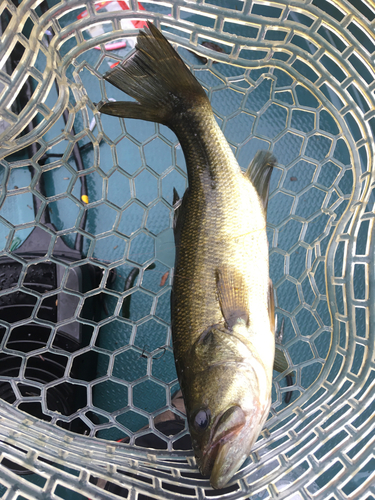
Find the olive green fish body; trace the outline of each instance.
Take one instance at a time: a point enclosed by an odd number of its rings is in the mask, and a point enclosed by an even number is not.
[[[177,369],[190,423],[190,429],[199,465],[203,473],[211,476],[211,485],[221,488],[246,458],[267,417],[271,401],[272,370],[275,339],[269,320],[269,290],[268,247],[264,209],[255,187],[241,171],[229,147],[210,110],[203,109],[200,124],[196,123],[190,135],[188,130],[177,134],[184,149],[189,176],[189,187],[183,198],[177,221],[176,258],[172,300],[173,343]],[[244,449],[235,453],[237,458],[235,467],[229,467],[229,476],[220,469],[216,474],[212,455],[218,456],[215,450],[210,451],[221,419],[230,408],[241,408],[244,412],[243,419],[249,418],[252,422],[251,428],[230,423],[224,428],[230,436],[232,427],[245,431],[238,434],[239,443],[246,442]],[[247,317],[246,323],[228,331],[218,295],[218,273],[223,273],[229,286],[240,288],[239,296],[240,316]],[[205,436],[194,428],[194,417],[203,409],[209,411],[211,419]],[[213,325],[217,326],[215,338],[208,348],[202,337]],[[196,132],[199,141],[192,140]],[[241,418],[239,410],[235,416]],[[205,116],[211,113],[211,120]]]
[[[226,268],[243,276],[247,286],[246,295],[247,308],[252,325],[269,329],[268,304],[268,246],[264,211],[255,188],[242,172],[210,109],[202,109],[200,120],[192,127],[182,127],[177,131],[185,154],[189,179],[189,187],[184,197],[179,216],[179,241],[176,241],[176,260],[173,289],[173,326],[175,334],[174,344],[176,357],[184,356],[190,347],[207,327],[224,321],[218,299],[215,273],[217,269]]]
[[[266,209],[268,194],[268,182],[275,159],[268,153],[257,153],[247,173],[243,174],[225,138],[217,124],[208,99],[203,89],[161,33],[149,23],[147,29],[139,35],[136,50],[130,57],[105,75],[106,79],[134,98],[138,102],[112,102],[101,105],[100,112],[130,118],[140,118],[165,124],[175,132],[180,142],[186,161],[189,186],[176,213],[175,227],[176,257],[171,305],[173,343],[177,372],[184,398],[191,437],[198,464],[202,473],[210,476],[212,487],[219,488],[225,485],[242,465],[258,436],[267,417],[271,400],[272,368],[275,349],[272,302],[273,294],[269,284],[268,247],[266,232]]]

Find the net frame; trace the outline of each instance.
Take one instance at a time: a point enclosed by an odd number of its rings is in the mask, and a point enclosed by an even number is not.
[[[227,498],[358,498],[370,498],[373,492],[373,471],[365,469],[374,462],[373,451],[374,328],[372,324],[374,283],[372,260],[373,252],[373,210],[372,203],[375,113],[374,98],[374,9],[370,3],[361,2],[357,10],[350,2],[268,2],[268,15],[261,14],[261,3],[241,1],[242,11],[207,3],[175,2],[154,2],[155,12],[141,10],[136,2],[130,2],[130,11],[97,12],[91,2],[66,1],[56,4],[43,14],[37,12],[38,2],[30,0],[16,8],[9,1],[1,5],[11,13],[11,20],[2,37],[1,61],[8,59],[17,41],[26,47],[25,53],[11,77],[2,70],[1,119],[9,124],[2,134],[1,163],[6,172],[27,164],[32,166],[36,174],[27,190],[42,200],[34,221],[14,225],[3,216],[1,221],[10,231],[3,253],[23,264],[23,274],[29,264],[10,250],[17,230],[38,227],[52,236],[49,251],[45,258],[67,266],[52,256],[56,238],[68,234],[70,230],[50,231],[40,220],[49,202],[37,189],[37,183],[45,170],[38,160],[54,145],[42,138],[67,108],[69,119],[61,138],[69,142],[64,163],[73,143],[88,136],[93,144],[94,160],[87,173],[93,172],[100,164],[99,139],[89,129],[92,114],[103,137],[105,131],[79,76],[86,62],[77,63],[79,56],[95,46],[123,36],[120,19],[153,19],[162,28],[174,28],[177,32],[168,34],[170,40],[179,46],[246,70],[272,66],[289,74],[293,80],[292,89],[301,84],[322,103],[315,112],[326,110],[333,116],[340,132],[332,141],[346,140],[354,184],[350,193],[339,193],[348,203],[343,213],[323,204],[323,209],[330,221],[321,233],[331,240],[323,253],[318,238],[307,244],[306,271],[320,300],[326,295],[332,321],[331,325],[320,323],[315,337],[302,340],[313,346],[314,360],[322,358],[312,342],[325,331],[331,333],[331,345],[318,376],[306,391],[302,382],[302,368],[313,364],[307,361],[296,370],[296,387],[301,389],[299,397],[280,411],[274,405],[264,430],[251,455],[251,461],[235,478],[239,489],[227,493]],[[46,480],[42,489],[1,465],[1,482],[6,489],[3,498],[61,498],[60,487],[94,498],[119,498],[91,482],[93,477],[123,485],[134,499],[145,493],[158,498],[179,498],[168,485],[185,485],[191,497],[205,498],[209,489],[207,481],[182,475],[197,470],[192,454],[175,451],[143,450],[139,448],[80,436],[41,421],[1,402],[1,459],[8,458],[33,471]],[[10,107],[29,74],[38,84],[27,107],[17,115]],[[117,300],[112,317],[119,314],[125,295],[106,288],[109,271],[119,263],[94,262],[104,272],[100,287]],[[250,40],[224,31],[228,22],[259,28],[256,38]],[[15,164],[7,159],[10,154],[35,142],[41,147],[33,157]],[[90,15],[63,27],[58,20],[83,5]],[[112,30],[92,39],[85,39],[83,32],[95,24],[111,23]],[[323,25],[343,42],[344,48],[340,51],[318,32]],[[227,46],[227,53],[215,53],[198,43],[204,38]],[[59,82],[60,94],[52,109],[45,104],[55,78]],[[323,294],[314,280],[320,262],[324,262],[326,289]],[[303,37],[318,48],[313,54],[291,42],[295,36]],[[212,19],[210,28],[184,19],[185,14],[195,14]],[[81,295],[67,290],[65,280],[59,288],[78,297],[77,316],[86,299],[98,290]],[[303,281],[289,274],[275,284],[280,291],[286,282],[295,284],[299,292]],[[68,132],[80,112],[85,126],[73,139]],[[279,309],[298,330],[296,317],[301,309],[285,310],[278,301]],[[20,134],[38,112],[41,116],[40,123],[24,136]],[[46,56],[46,69],[42,72],[34,67],[40,51]],[[41,42],[44,33],[51,28],[55,34],[47,50]],[[276,30],[286,32],[285,40],[270,40],[266,33]],[[78,208],[81,217],[87,206],[70,192],[69,197]],[[22,32],[27,18],[32,20],[34,27],[28,40]],[[269,223],[274,244],[283,224]],[[364,253],[357,252],[359,231],[366,242]],[[70,266],[78,266],[91,260],[93,253],[91,244],[85,259]],[[12,195],[3,180],[2,203]],[[93,326],[94,335],[104,323],[80,320]],[[152,418],[171,405],[170,391],[166,406],[151,413]],[[365,310],[364,326],[357,318],[358,309]],[[311,107],[296,102],[295,108],[312,112]],[[73,81],[65,75],[74,60]],[[253,59],[254,51],[264,51],[263,60]],[[337,65],[344,76],[341,81],[333,74]],[[294,213],[292,218],[306,225],[306,218]],[[170,16],[156,11],[159,6],[170,9]],[[218,74],[211,59],[207,65],[212,74]],[[73,230],[88,236],[79,226],[78,218]],[[103,97],[108,97],[109,89],[101,83]],[[307,145],[310,135],[299,130],[297,135],[304,136]],[[146,261],[141,269],[139,284],[145,275]],[[355,279],[354,274],[363,265],[361,277]],[[74,38],[77,44],[72,48],[65,46]],[[118,472],[137,473],[137,479]],[[226,114],[217,112],[226,126]],[[288,60],[279,59],[278,54],[288,54]],[[227,86],[234,85],[230,77],[224,81]],[[10,331],[13,326],[1,321],[2,325]],[[334,182],[337,189],[344,172]],[[272,146],[278,141],[265,136]],[[282,392],[276,385],[279,404]],[[292,263],[287,250],[285,263]],[[101,79],[99,69],[90,67]],[[107,54],[101,45],[102,60]],[[327,66],[327,57],[336,66]],[[90,239],[96,242],[105,233]],[[151,377],[151,361],[146,377]],[[317,78],[305,69],[311,67]],[[49,171],[58,165],[48,163]],[[271,245],[271,256],[278,251]],[[210,98],[216,90],[208,88]],[[23,367],[29,356],[23,355]],[[362,287],[364,296],[356,294]],[[4,339],[1,348],[7,352]],[[10,383],[17,392],[15,381]]]

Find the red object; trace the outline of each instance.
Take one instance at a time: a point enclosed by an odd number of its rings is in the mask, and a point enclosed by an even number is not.
[[[168,271],[164,273],[162,277],[160,282],[160,286],[164,286],[167,280],[169,273],[169,271]]]
[[[126,47],[126,41],[119,41],[121,42],[116,42],[108,44],[107,44],[103,47],[108,51],[120,49]],[[94,48],[98,50],[100,50],[100,46],[95,46]]]
[[[97,11],[103,8],[105,8],[108,4],[113,3],[112,0],[108,1],[104,1],[99,3],[95,5],[95,10]],[[135,28],[140,29],[146,26],[146,22],[144,21],[131,20],[132,23]],[[116,0],[121,10],[129,10],[129,7],[125,1],[121,0]],[[77,19],[81,19],[88,16],[88,12],[89,11],[85,10],[77,16]],[[142,10],[146,10],[141,3],[138,2],[139,9]]]

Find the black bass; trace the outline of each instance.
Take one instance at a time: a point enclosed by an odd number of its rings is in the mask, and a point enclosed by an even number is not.
[[[185,403],[189,428],[198,465],[203,475],[209,476],[213,488],[224,487],[245,461],[267,418],[271,402],[272,373],[275,349],[273,290],[269,280],[268,247],[266,232],[266,212],[270,177],[275,160],[271,153],[261,152],[257,154],[247,172],[243,174],[222,132],[217,124],[208,99],[201,86],[169,43],[152,24],[148,22],[148,29],[139,34],[135,52],[105,75],[105,79],[138,101],[100,104],[100,112],[126,118],[138,118],[166,125],[177,135],[186,159],[189,186],[176,213],[175,223],[176,259],[171,303],[173,343],[177,372]]]

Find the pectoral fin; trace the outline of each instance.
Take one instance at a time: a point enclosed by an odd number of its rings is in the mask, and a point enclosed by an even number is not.
[[[231,329],[238,321],[242,321],[247,325],[249,320],[248,307],[248,291],[245,280],[240,272],[233,268],[223,267],[216,270],[216,280],[218,296],[219,301],[223,316],[225,320],[227,328]]]
[[[276,159],[269,151],[258,151],[245,174],[254,186],[257,191],[259,196],[263,203],[263,207],[265,212],[267,211],[269,188],[269,183],[273,168],[276,163]]]

